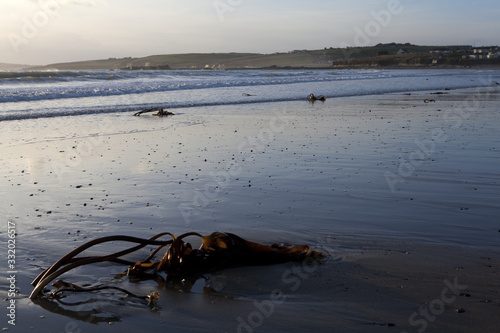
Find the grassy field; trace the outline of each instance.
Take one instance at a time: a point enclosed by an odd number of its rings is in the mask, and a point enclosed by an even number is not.
[[[200,54],[196,53],[188,54],[156,55],[139,58],[122,58],[118,59],[112,58],[108,59],[76,62],[51,64],[46,66],[33,68],[34,69],[58,69],[56,70],[99,69],[155,69],[159,67],[175,69],[226,69],[243,68],[284,67],[322,67],[331,66],[331,60],[318,58],[315,51],[303,51],[305,52],[270,54],[242,53],[216,53]]]

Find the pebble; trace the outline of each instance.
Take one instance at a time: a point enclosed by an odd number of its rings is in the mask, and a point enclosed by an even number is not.
[[[461,308],[457,309],[454,311],[457,313],[464,313],[465,311],[465,309]]]

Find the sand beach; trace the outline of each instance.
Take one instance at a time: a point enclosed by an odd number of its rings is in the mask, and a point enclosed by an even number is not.
[[[1,327],[10,332],[263,332],[496,332],[500,322],[500,88],[495,86],[471,89],[411,91],[388,94],[332,98],[322,102],[297,101],[177,108],[173,117],[133,116],[127,112],[3,121],[0,146],[1,211],[4,226],[0,232],[3,245],[15,238],[15,262],[4,261],[4,275],[0,287],[4,317]],[[137,283],[114,277],[125,269],[117,264],[99,264],[70,271],[61,278],[75,284],[112,284],[139,294],[160,291],[158,306],[154,309],[114,291],[72,295],[60,300],[29,300],[32,279],[66,253],[90,239],[117,234],[148,238],[163,231],[179,234],[193,230],[206,235],[214,231],[231,232],[249,240],[266,244],[277,243],[306,244],[326,254],[325,260],[267,266],[243,267],[212,272],[197,282],[190,293],[160,288],[151,281]],[[101,249],[104,254],[119,249],[122,244],[114,243]],[[133,260],[141,260],[148,252],[133,255]],[[203,293],[204,286],[209,286],[212,293]]]

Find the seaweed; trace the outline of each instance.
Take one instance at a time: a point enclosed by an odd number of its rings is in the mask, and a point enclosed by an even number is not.
[[[36,277],[32,283],[34,287],[29,299],[35,299],[44,295],[45,287],[61,275],[77,267],[102,262],[111,262],[129,266],[127,271],[121,274],[136,279],[164,279],[158,274],[162,272],[167,274],[167,281],[174,279],[178,281],[184,281],[188,290],[194,281],[205,273],[216,270],[239,266],[252,265],[265,265],[281,263],[292,261],[301,261],[307,258],[320,258],[324,255],[320,252],[314,251],[307,245],[296,246],[275,244],[265,245],[246,240],[234,234],[217,232],[204,236],[195,232],[190,232],[177,236],[168,232],[164,232],[147,239],[121,235],[103,237],[88,242],[78,247],[62,257]],[[127,249],[110,254],[99,256],[77,257],[81,253],[94,246],[105,243],[119,241],[139,244]],[[120,288],[101,286],[90,288],[84,288],[58,280],[54,285],[57,289],[51,293],[53,297],[64,291],[87,292],[105,289],[113,289],[121,291],[132,297],[144,298],[151,303],[157,295],[138,296]],[[157,245],[156,249],[143,261],[132,262],[120,258],[143,248],[148,245]],[[199,249],[193,249],[190,243],[184,242],[185,237],[201,237],[201,245]],[[152,261],[156,254],[167,246],[167,249],[161,260]],[[171,239],[165,240],[159,240],[166,236]]]
[[[316,101],[324,101],[322,102],[326,101],[326,97],[322,95],[320,96],[315,96],[312,92],[311,94],[307,96],[307,101],[313,102]]]
[[[139,116],[145,113],[155,112],[157,112],[152,115],[154,116],[162,117],[165,116],[173,115],[175,114],[171,112],[162,108],[156,107],[157,108],[153,108],[144,110],[134,113],[134,116]]]

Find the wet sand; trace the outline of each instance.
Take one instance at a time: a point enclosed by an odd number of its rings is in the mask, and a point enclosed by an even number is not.
[[[291,102],[197,108],[175,110],[176,115],[165,118],[119,114],[53,118],[6,122],[1,135],[0,176],[3,196],[0,206],[6,224],[0,235],[7,240],[9,221],[16,229],[16,327],[8,324],[6,315],[1,326],[18,332],[153,331],[172,329],[179,331],[275,332],[280,331],[390,332],[495,331],[499,324],[500,195],[498,166],[500,147],[499,88],[445,91],[443,95],[430,92],[330,99],[323,103]],[[164,230],[173,233],[227,231],[261,243],[283,242],[309,245],[328,254],[324,262],[232,269],[208,274],[206,283],[217,292],[203,295],[201,279],[189,294],[162,289],[158,312],[116,293],[68,297],[67,302],[81,302],[76,305],[29,301],[30,280],[68,251],[90,239],[117,234],[150,237]],[[123,267],[98,265],[68,273],[62,278],[74,283],[112,283],[138,294],[146,294],[159,288],[150,282],[135,284],[125,280],[113,281],[113,274],[123,271]],[[8,281],[1,281],[2,305],[9,306]],[[101,249],[106,254],[120,247],[119,243]],[[147,256],[147,251],[132,257],[137,261]]]

